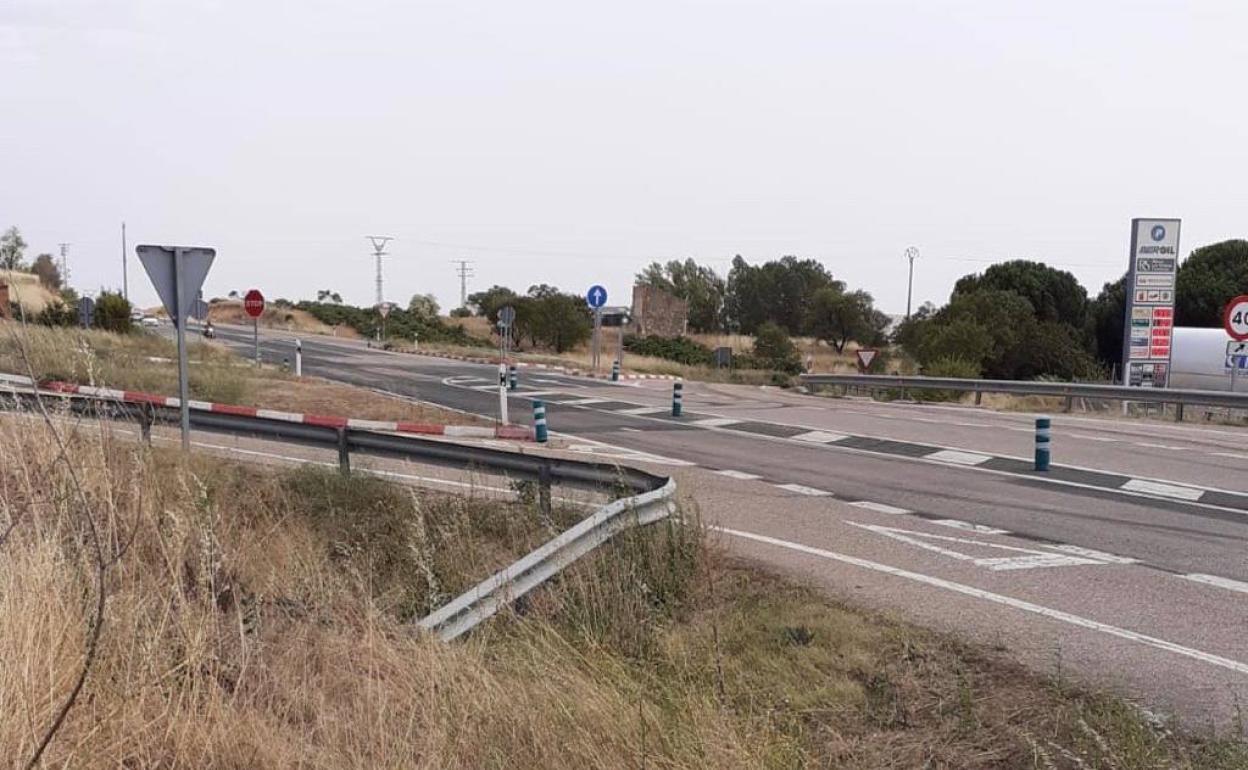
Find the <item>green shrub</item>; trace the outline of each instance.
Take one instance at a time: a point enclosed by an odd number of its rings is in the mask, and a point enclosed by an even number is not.
[[[652,336],[642,337],[627,335],[624,341],[625,350],[634,354],[654,357],[672,361],[691,366],[712,366],[714,362],[714,353],[710,348],[683,336],[671,337]]]
[[[799,374],[803,370],[799,353],[785,330],[776,324],[768,322],[761,325],[756,333],[752,354],[754,358],[766,368],[789,374]]]
[[[922,369],[922,376],[949,378],[968,379],[978,379],[981,375],[981,370],[978,364],[956,356],[947,356],[935,360]],[[960,400],[964,394],[960,391],[946,390],[917,390],[912,395],[917,400],[939,402]]]
[[[94,318],[93,324],[96,328],[117,333],[129,333],[133,328],[131,319],[132,305],[119,293],[102,291],[95,303]]]

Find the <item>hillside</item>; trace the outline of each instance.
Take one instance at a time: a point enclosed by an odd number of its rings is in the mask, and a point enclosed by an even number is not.
[[[274,328],[305,333],[355,338],[359,336],[353,328],[343,325],[336,327],[323,323],[304,310],[288,307],[284,308],[269,304],[260,318],[260,325],[267,328]],[[209,307],[209,320],[218,324],[252,324],[252,318],[246,314],[241,301],[213,301]]]
[[[38,276],[31,273],[16,271],[0,271],[0,280],[8,284],[10,293],[10,301],[14,306],[15,315],[19,303],[27,315],[34,316],[41,312],[49,303],[59,300],[57,294],[45,288],[40,282]]]

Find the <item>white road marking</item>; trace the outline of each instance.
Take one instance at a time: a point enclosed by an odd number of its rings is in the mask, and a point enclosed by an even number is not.
[[[1106,437],[1089,434],[1072,432],[1066,435],[1072,438],[1108,443],[1118,443],[1120,439]]]
[[[945,449],[924,456],[924,459],[953,464],[968,466],[977,466],[991,459],[991,456],[973,452],[969,452],[957,450]]]
[[[727,469],[716,471],[716,474],[739,480],[757,480],[763,478],[759,475],[736,470]]]
[[[516,391],[511,391],[510,395],[517,397],[529,398],[534,397],[540,397],[553,395],[561,393],[560,391],[546,390],[535,390],[531,391],[525,390],[520,390]]]
[[[1120,556],[1102,551],[1066,544],[1046,545],[1048,548],[1109,563],[1118,564],[1132,564],[1139,563],[1138,559]]]
[[[913,513],[913,511],[881,503],[869,501],[855,501],[847,504],[860,508],[883,514],[894,515],[904,515]]]
[[[777,487],[784,490],[807,496],[831,496],[833,493],[823,490],[798,484],[778,484]]]
[[[642,416],[667,412],[670,411],[670,407],[640,407],[631,409],[617,410],[613,412],[616,414],[621,414],[637,416]]]
[[[931,520],[931,523],[966,531],[974,532],[979,534],[998,535],[1011,534],[1008,530],[1000,529],[974,523],[953,519],[941,519],[937,520]]]
[[[585,406],[602,403],[606,403],[608,399],[588,398],[580,398],[582,399],[560,401],[560,403],[564,405]]]
[[[1081,628],[1094,631],[1248,675],[1248,664],[1062,611],[966,585],[880,563],[758,534],[711,525],[712,530],[731,536],[762,543],[885,574],[1002,605]]]
[[[1248,593],[1248,583],[1212,575],[1194,573],[1192,574],[1180,575],[1181,578],[1194,582],[1214,586],[1241,593]]]
[[[1210,456],[1226,457],[1241,460],[1248,460],[1248,454],[1227,452],[1210,452]]]
[[[695,421],[689,424],[696,426],[705,427],[723,427],[736,424],[741,422],[741,420],[729,418],[715,417]]]
[[[1093,559],[968,539],[846,521],[851,525],[960,561],[968,561],[978,566],[997,571],[1088,565],[1101,565],[1105,563]],[[986,557],[974,556],[936,544],[947,543],[1006,551],[1024,555],[1007,557]]]
[[[1133,442],[1134,445],[1139,447],[1160,449],[1170,451],[1187,451],[1188,447],[1183,447],[1170,445],[1142,442]]]
[[[626,427],[622,427],[618,429],[622,432],[635,433],[640,433],[642,432],[639,428]]]
[[[1206,490],[1191,487],[1133,478],[1121,485],[1119,489],[1138,493],[1194,502],[1200,500]]]
[[[790,437],[792,440],[813,443],[825,444],[832,443],[846,439],[848,437],[843,434],[820,431],[811,431],[806,433],[800,434]]]

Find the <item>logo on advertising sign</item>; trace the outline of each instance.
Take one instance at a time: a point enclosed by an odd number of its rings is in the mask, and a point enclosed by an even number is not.
[[[1153,227],[1150,234],[1153,241],[1159,242],[1165,239],[1166,233],[1166,228],[1162,225],[1158,224]]]

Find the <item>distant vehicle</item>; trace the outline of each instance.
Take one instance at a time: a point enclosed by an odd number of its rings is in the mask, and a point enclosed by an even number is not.
[[[215,328],[211,322],[209,322],[203,326],[202,332],[203,336],[207,339],[215,339]]]
[[[132,322],[138,323],[143,319],[144,315],[143,311],[136,309],[131,311],[130,317]]]
[[[143,327],[150,328],[159,327],[159,320],[152,316],[143,315],[140,322]]]

